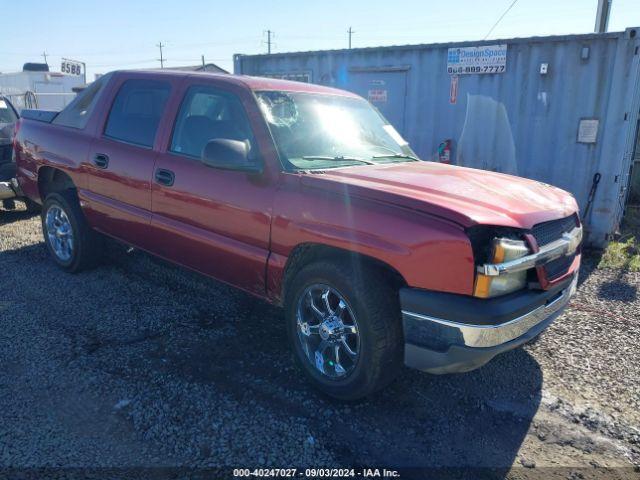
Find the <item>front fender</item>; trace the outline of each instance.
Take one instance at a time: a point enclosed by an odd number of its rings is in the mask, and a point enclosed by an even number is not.
[[[294,175],[283,179],[274,203],[274,215],[272,223],[271,248],[272,253],[271,266],[275,270],[284,269],[286,259],[296,246],[303,243],[314,243],[356,252],[376,259],[390,266],[401,274],[408,286],[430,290],[471,295],[474,281],[474,260],[470,242],[464,231],[463,227],[445,219],[395,205],[349,195],[347,186],[343,196],[317,188],[302,187]],[[275,288],[278,282],[271,286]]]

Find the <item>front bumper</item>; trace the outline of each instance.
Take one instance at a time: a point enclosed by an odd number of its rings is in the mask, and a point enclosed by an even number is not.
[[[576,291],[578,276],[577,270],[571,278],[549,291],[525,291],[491,299],[480,299],[472,297],[404,288],[400,293],[405,341],[405,365],[431,373],[439,374],[469,371],[484,365],[498,354],[517,347],[537,336],[560,314]]]

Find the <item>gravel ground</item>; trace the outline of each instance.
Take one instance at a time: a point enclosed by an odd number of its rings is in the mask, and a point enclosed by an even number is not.
[[[48,258],[41,237],[39,219],[22,212],[0,212],[0,468],[83,467],[286,467],[290,466],[493,467],[498,477],[539,478],[637,478],[640,471],[640,275],[593,269],[594,261],[584,262],[580,290],[567,311],[534,344],[502,355],[476,372],[436,377],[407,369],[397,381],[374,398],[355,404],[337,404],[312,390],[295,367],[287,343],[280,310],[233,289],[138,252],[126,253],[122,247],[111,245],[104,267],[78,275],[63,274]]]

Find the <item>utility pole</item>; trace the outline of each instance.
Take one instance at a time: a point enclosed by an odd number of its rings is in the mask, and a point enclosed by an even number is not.
[[[42,56],[44,57],[44,61],[48,66],[47,57],[48,55],[45,50],[42,54]]]
[[[158,42],[160,43],[155,46],[159,47],[160,55],[160,56],[159,60],[161,65],[161,69],[165,68],[164,67],[164,62],[165,60],[163,56],[163,50],[162,50],[165,45],[162,44],[162,42]]]
[[[352,27],[349,27],[348,32],[348,48],[351,49],[352,47],[352,34],[356,32],[352,30]]]
[[[267,30],[267,42],[268,54],[271,54],[271,47],[272,43],[271,39],[272,35],[273,32],[271,30]]]
[[[603,33],[607,32],[610,12],[612,3],[612,0],[598,0],[598,4],[596,18],[595,27],[594,31],[597,33]]]
[[[205,59],[204,55],[201,55],[202,63],[202,67],[205,68]]]

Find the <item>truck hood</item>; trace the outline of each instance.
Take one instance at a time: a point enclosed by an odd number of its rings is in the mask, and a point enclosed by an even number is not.
[[[347,188],[350,195],[369,198],[410,208],[449,219],[466,227],[478,224],[503,226],[528,229],[538,223],[568,216],[579,210],[575,200],[569,193],[558,188],[536,181],[499,173],[429,162],[406,162],[400,163],[350,167],[327,170],[322,174],[305,175],[303,181],[339,191]]]

